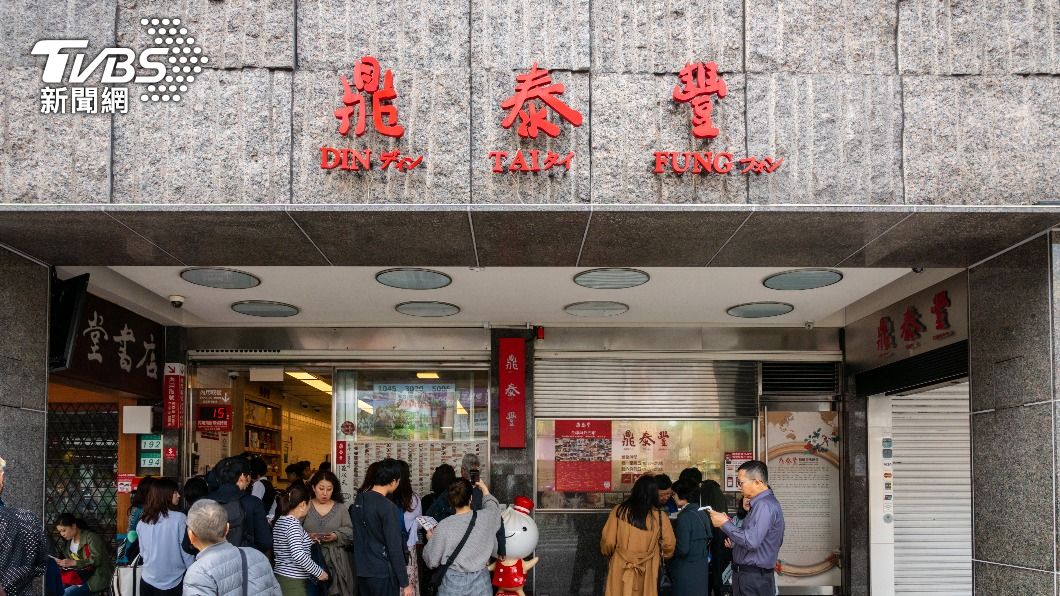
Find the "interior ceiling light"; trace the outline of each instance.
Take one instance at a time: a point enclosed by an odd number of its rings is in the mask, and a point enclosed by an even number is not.
[[[763,318],[783,315],[791,312],[795,309],[792,304],[777,302],[754,302],[737,305],[729,308],[726,312],[731,316],[743,318]]]
[[[446,274],[432,270],[416,268],[395,268],[382,271],[376,274],[375,279],[380,283],[387,286],[401,289],[420,290],[438,289],[450,285],[452,281],[451,277]]]
[[[409,316],[426,317],[444,317],[454,315],[460,312],[460,308],[455,305],[443,302],[429,301],[414,301],[397,304],[395,308],[398,312]]]
[[[440,377],[437,372],[417,372],[416,375],[418,379],[439,379]]]
[[[288,304],[274,301],[252,300],[235,302],[231,306],[232,310],[241,314],[260,317],[289,317],[299,314],[300,310],[298,307]]]
[[[570,315],[581,317],[608,317],[623,314],[629,310],[628,305],[619,302],[607,301],[585,301],[567,305],[564,309]]]
[[[303,381],[316,379],[316,377],[310,373],[298,371],[287,371],[286,374],[297,380]]]
[[[225,289],[245,289],[258,286],[261,282],[259,278],[247,272],[231,269],[215,267],[194,267],[183,270],[180,275],[184,280],[197,285],[214,288]]]
[[[468,415],[468,411],[463,407],[462,403],[458,400],[457,399],[456,406],[457,414],[460,415],[464,416]]]
[[[838,271],[827,269],[800,269],[777,273],[766,278],[763,282],[764,287],[776,290],[809,290],[833,285],[843,279],[843,274]]]
[[[574,282],[581,286],[594,289],[624,289],[638,286],[648,282],[650,277],[647,273],[639,270],[627,268],[600,268],[590,270],[577,274],[574,278]]]

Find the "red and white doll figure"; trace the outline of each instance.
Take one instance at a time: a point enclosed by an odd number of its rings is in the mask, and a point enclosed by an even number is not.
[[[533,554],[539,538],[538,529],[531,515],[534,505],[532,500],[524,496],[519,496],[514,499],[514,504],[504,509],[501,514],[505,535],[505,555],[503,559],[488,566],[492,573],[492,585],[498,589],[497,596],[510,595],[525,596],[526,573],[536,565],[539,560],[536,556],[528,560],[523,559]]]

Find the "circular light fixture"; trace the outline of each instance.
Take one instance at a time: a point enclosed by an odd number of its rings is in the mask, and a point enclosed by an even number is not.
[[[420,290],[426,290],[444,288],[452,283],[452,278],[446,274],[436,271],[417,268],[395,268],[378,272],[375,277],[376,281],[387,286],[401,289]]]
[[[585,301],[570,304],[564,307],[565,312],[573,316],[584,317],[608,317],[623,314],[629,310],[629,306],[620,302],[606,301]]]
[[[300,313],[300,309],[295,306],[281,302],[258,300],[249,300],[245,301],[236,302],[231,305],[232,310],[241,314],[259,317],[288,317],[296,315]]]
[[[776,290],[804,290],[815,289],[832,285],[843,279],[843,274],[838,271],[827,269],[801,269],[777,273],[766,278],[763,282],[764,287]]]
[[[763,318],[783,315],[791,312],[795,309],[792,304],[777,302],[752,302],[738,305],[731,307],[726,311],[728,315],[743,318]]]
[[[411,301],[398,304],[395,308],[399,313],[411,316],[424,317],[445,317],[457,314],[461,310],[458,306],[444,302],[430,301]]]
[[[574,282],[581,286],[594,289],[622,289],[635,287],[648,282],[650,277],[646,272],[629,268],[599,268],[581,272],[574,277]]]
[[[258,277],[244,271],[215,267],[194,267],[183,270],[180,275],[184,280],[197,285],[221,289],[246,289],[260,285],[261,281]]]

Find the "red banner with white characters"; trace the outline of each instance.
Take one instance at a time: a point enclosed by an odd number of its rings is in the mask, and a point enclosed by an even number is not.
[[[336,448],[335,461],[336,465],[347,465],[347,440],[338,440],[336,443]]]
[[[178,363],[165,363],[164,367],[163,390],[163,429],[180,429],[183,425],[183,405],[185,370],[185,365]]]
[[[556,490],[566,492],[610,492],[612,487],[612,426],[610,420],[555,420],[555,478]]]
[[[525,338],[500,338],[499,343],[498,365],[499,371],[498,403],[499,423],[499,448],[525,448],[526,442],[525,411],[526,407],[525,393],[526,387],[525,360]]]

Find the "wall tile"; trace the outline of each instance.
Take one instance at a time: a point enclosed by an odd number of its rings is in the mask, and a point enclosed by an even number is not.
[[[482,69],[511,70],[525,70],[536,62],[542,68],[553,70],[588,70],[590,65],[590,0],[548,0],[544,2],[527,3],[516,0],[474,0],[471,4],[471,24],[472,62],[477,73]]]
[[[43,511],[45,480],[46,416],[44,412],[9,407],[0,405],[0,454],[7,462],[3,499],[9,506],[16,506],[31,510],[39,516],[43,516]]]
[[[992,596],[1021,596],[1054,594],[1054,588],[1055,574],[1049,572],[1035,571],[981,562],[973,562],[975,593]]]
[[[21,66],[38,68],[38,80],[45,58],[33,56],[31,51],[35,43],[43,39],[85,39],[90,43],[85,51],[93,54],[103,48],[114,45],[116,0],[70,0],[42,2],[38,0],[5,0],[0,6],[0,65],[7,67]]]

